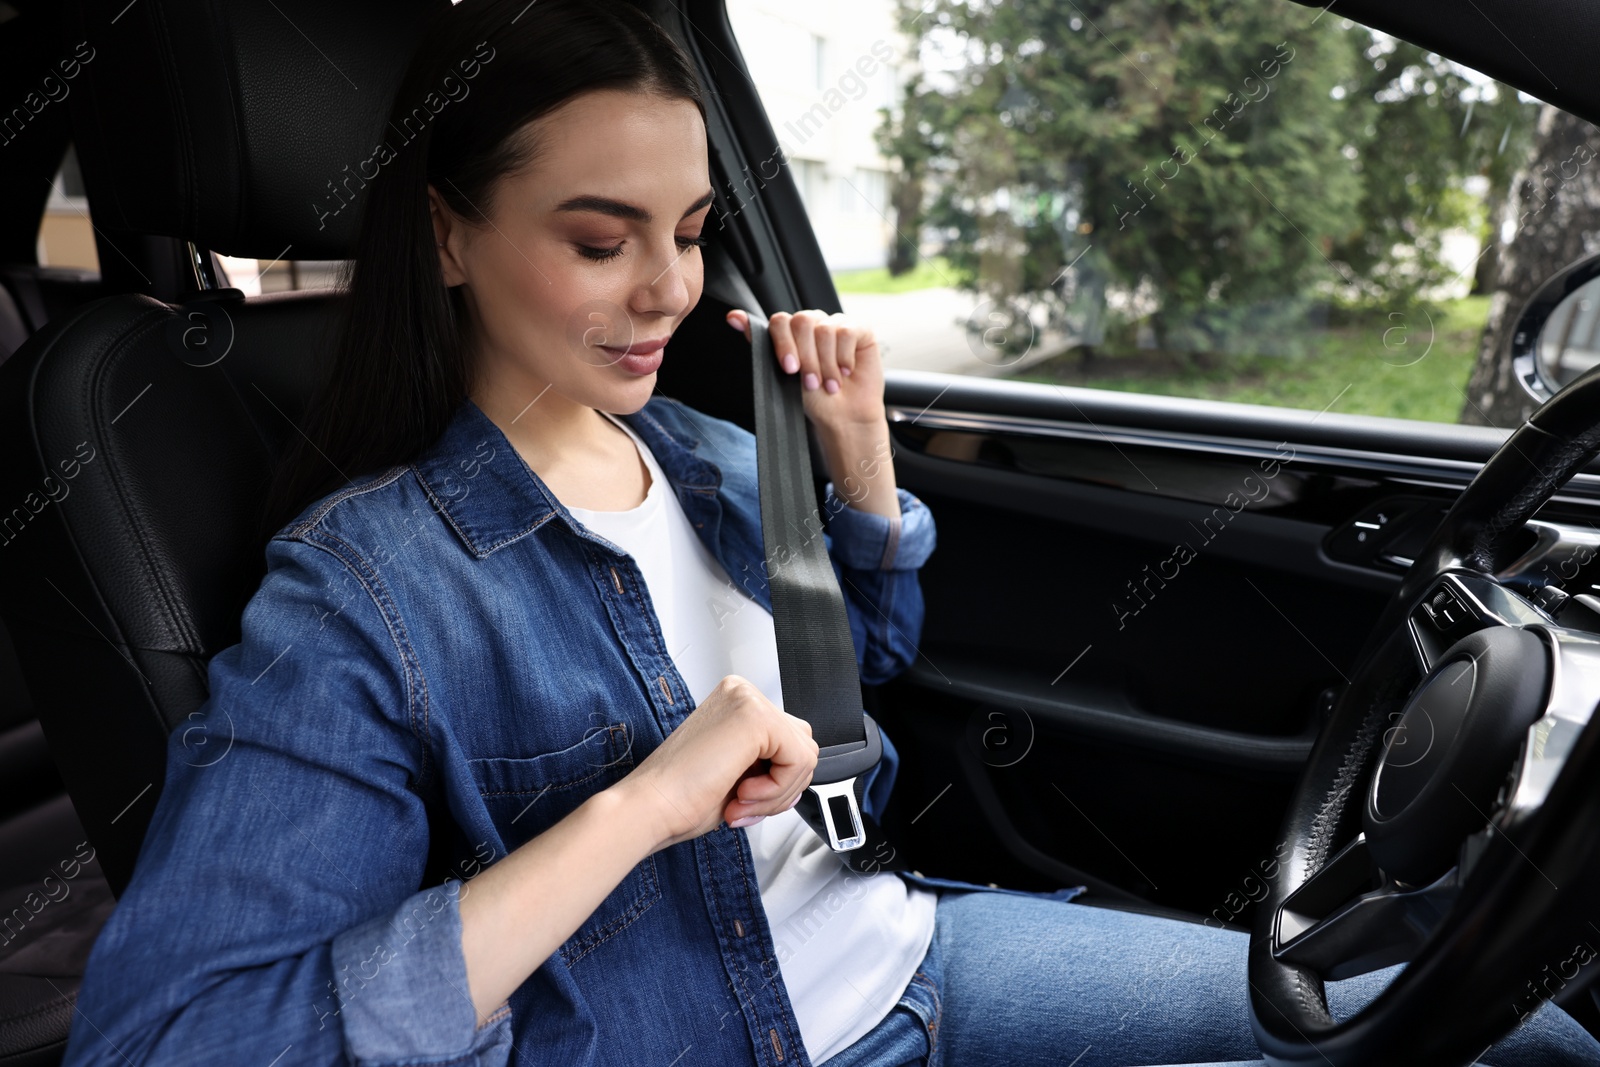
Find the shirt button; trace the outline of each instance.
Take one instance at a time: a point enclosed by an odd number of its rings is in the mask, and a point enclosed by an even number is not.
[[[744,929],[742,923],[742,921],[736,918],[733,923],[736,936],[743,937],[744,935]]]

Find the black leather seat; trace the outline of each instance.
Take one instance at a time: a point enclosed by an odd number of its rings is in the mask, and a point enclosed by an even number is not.
[[[0,263],[0,362],[19,347],[28,335],[41,329],[53,319],[101,295],[101,281],[99,272],[82,268],[41,266],[30,262]],[[13,321],[22,334],[7,349],[8,320]]]
[[[258,514],[272,468],[302,411],[331,338],[334,292],[285,293],[247,299],[233,290],[214,303],[218,334],[232,332],[225,358],[197,358],[167,331],[180,317],[172,304],[137,292],[111,295],[57,314],[77,278],[32,270],[0,280],[0,344],[20,329],[32,334],[0,367],[0,541],[0,615],[13,636],[21,672],[71,800],[48,789],[0,832],[0,921],[38,902],[46,874],[72,891],[13,924],[31,929],[8,955],[0,932],[0,1067],[58,1063],[75,993],[94,936],[129,877],[164,778],[167,737],[205,701],[208,659],[239,639],[240,616],[266,565],[256,543]],[[171,0],[129,6],[78,0],[62,8],[65,39],[95,41],[96,58],[81,68],[67,101],[86,185],[102,233],[169,235],[215,252],[263,258],[338,259],[347,257],[357,212],[344,210],[320,227],[311,205],[326,197],[343,164],[370,155],[424,14],[449,0],[386,0],[336,4],[283,0],[274,5]],[[39,726],[0,707],[0,768],[40,754]],[[9,282],[23,286],[38,307],[6,307]],[[95,860],[73,865],[86,834]],[[36,331],[29,310],[50,320]]]
[[[0,363],[21,347],[31,331],[10,293],[5,288],[0,288]]]
[[[79,850],[86,837],[55,766],[6,628],[0,625],[0,1066],[29,1067],[57,1062],[87,954],[114,901],[90,849]],[[36,241],[52,178],[67,151],[70,134],[66,108],[57,100],[40,107],[38,96],[27,98],[63,52],[51,4],[18,2],[0,18],[0,91],[6,100],[28,106],[26,123],[8,110],[0,191],[0,360],[5,361],[51,318],[99,294],[100,280],[97,272],[36,265]],[[0,547],[9,547],[11,528],[0,514]],[[11,503],[29,507],[27,497]]]

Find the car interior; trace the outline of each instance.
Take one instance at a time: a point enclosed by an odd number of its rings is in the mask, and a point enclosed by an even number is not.
[[[1319,818],[1349,831],[1361,813],[1308,807],[1308,797],[1366,788],[1326,736],[1394,720],[1412,687],[1447,659],[1444,638],[1390,664],[1402,690],[1373,698],[1364,720],[1342,713],[1384,626],[1418,632],[1399,596],[1442,613],[1552,620],[1530,576],[1549,559],[1581,559],[1582,585],[1600,566],[1572,553],[1600,518],[1600,446],[1575,401],[1561,408],[1561,455],[1494,483],[1506,499],[1537,483],[1479,569],[1528,597],[1506,608],[1477,586],[1426,586],[1452,564],[1439,545],[1468,486],[1509,438],[1505,430],[889,369],[885,388],[899,483],[925,501],[937,520],[939,546],[920,574],[928,611],[915,666],[865,697],[902,756],[894,800],[882,819],[923,873],[1036,890],[1085,885],[1083,903],[1143,910],[1257,932],[1285,895],[1256,893],[1262,871]],[[241,3],[230,0],[11,0],[0,4],[0,102],[20,101],[81,41],[94,47],[63,98],[4,131],[0,168],[0,590],[0,1066],[59,1064],[88,951],[131,873],[164,777],[167,741],[206,702],[207,660],[240,639],[240,616],[266,568],[254,546],[256,509],[327,356],[340,296],[334,287],[248,295],[230,285],[220,256],[339,261],[352,243],[357,213],[317,207],[360,191],[346,164],[366,156],[425,15],[449,0]],[[768,311],[841,306],[791,173],[748,180],[777,143],[720,0],[639,1],[691,51],[707,84],[714,207],[705,296],[673,342],[694,359],[665,362],[658,391],[755,431],[748,344],[717,321],[748,292]],[[1534,58],[1440,0],[1394,5],[1362,0],[1331,4],[1332,12],[1417,43],[1581,116],[1600,118],[1600,90],[1581,28],[1600,17],[1572,0],[1481,0],[1473,9],[1542,43]],[[35,243],[51,182],[71,152],[91,206],[100,270],[39,266]],[[1599,1036],[1600,1011],[1585,981],[1570,982],[1555,999]],[[1338,976],[1354,965],[1338,954],[1276,958]],[[1321,842],[1295,878],[1305,886],[1333,852]],[[1285,20],[1300,26],[1322,6],[1284,2]],[[1289,905],[1314,926],[1335,907]],[[1229,503],[1267,482],[1271,491],[1240,510]],[[439,852],[428,870],[441,876],[455,858]],[[1556,621],[1582,631],[1575,607]]]

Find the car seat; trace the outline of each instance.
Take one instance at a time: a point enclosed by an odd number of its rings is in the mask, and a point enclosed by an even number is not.
[[[64,1047],[79,975],[112,899],[126,885],[163,782],[167,736],[206,700],[207,661],[239,638],[241,613],[266,567],[257,542],[257,509],[326,354],[338,295],[327,290],[214,300],[233,339],[223,359],[199,362],[169,332],[181,314],[173,304],[140,292],[106,296],[49,316],[41,277],[5,277],[39,298],[39,308],[0,300],[0,341],[21,344],[0,366],[0,403],[8,462],[0,468],[0,608],[49,750],[71,796],[31,810],[0,843],[8,878],[38,903],[46,876],[75,890],[23,918],[26,902],[0,890],[0,923],[50,923],[49,931],[0,961],[0,1067],[58,1063]],[[346,176],[341,164],[368,156],[425,14],[449,0],[388,0],[334,4],[281,0],[276,4],[72,0],[60,10],[66,41],[93,40],[95,50],[65,100],[97,226],[106,234],[168,235],[205,251],[263,258],[345,259],[358,217],[352,209],[320,222],[310,206]],[[39,843],[80,840],[85,832],[97,862],[91,879],[70,845],[58,856]]]

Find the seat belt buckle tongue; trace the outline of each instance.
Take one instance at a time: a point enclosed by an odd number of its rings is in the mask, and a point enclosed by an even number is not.
[[[882,741],[878,726],[863,710],[862,717],[866,736],[864,741],[821,748],[809,788],[817,797],[830,848],[836,852],[855,850],[865,844],[867,836],[856,793],[856,781],[879,763],[882,755]],[[840,834],[841,823],[845,823],[846,833]]]
[[[808,787],[818,798],[830,848],[837,853],[857,849],[865,843],[866,835],[855,792],[855,780],[854,776],[844,782],[813,784]],[[849,835],[840,837],[833,800],[843,800],[845,810],[836,813],[845,817],[849,824]]]

